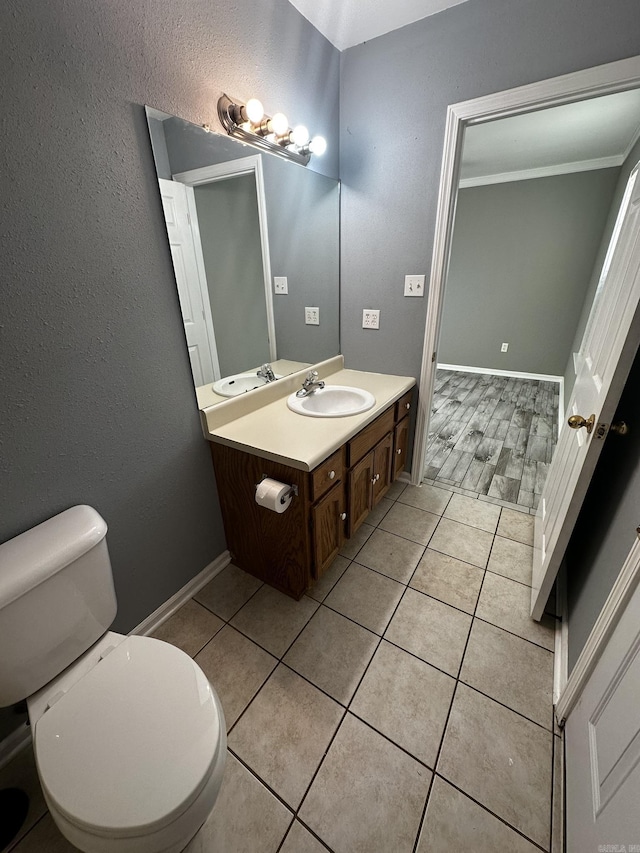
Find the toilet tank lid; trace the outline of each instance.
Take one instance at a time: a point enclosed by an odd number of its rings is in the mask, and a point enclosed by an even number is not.
[[[0,546],[0,608],[6,606],[79,558],[104,539],[108,525],[96,510],[86,505],[79,505],[70,508],[15,537]]]

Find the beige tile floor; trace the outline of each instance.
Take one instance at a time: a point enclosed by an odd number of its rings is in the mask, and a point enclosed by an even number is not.
[[[528,619],[533,517],[429,485],[418,488],[396,484],[315,587],[297,603],[230,565],[156,632],[156,636],[181,647],[198,661],[219,693],[227,719],[229,753],[223,786],[215,810],[187,849],[191,853],[406,853],[447,853],[470,849],[476,853],[549,851],[552,834],[552,766],[560,759],[559,738],[553,734],[552,695],[554,620],[548,615],[540,625]],[[13,846],[14,853],[69,853],[73,848],[61,837],[46,812],[29,752],[24,752],[0,773],[0,786],[21,782],[34,793],[25,833]]]

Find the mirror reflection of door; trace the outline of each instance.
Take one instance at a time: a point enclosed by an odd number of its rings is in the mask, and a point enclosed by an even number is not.
[[[207,287],[221,376],[228,376],[269,361],[270,353],[261,237],[255,177],[253,172],[193,187]]]

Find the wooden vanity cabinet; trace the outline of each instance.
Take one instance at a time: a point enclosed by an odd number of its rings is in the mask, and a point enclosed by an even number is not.
[[[412,391],[390,406],[370,424],[309,473],[216,443],[210,443],[228,547],[235,565],[297,599],[333,562],[346,538],[353,534],[389,488],[394,478],[403,470],[408,434],[408,414]],[[298,491],[287,511],[281,514],[257,505],[254,498],[256,486],[264,476],[294,485]]]

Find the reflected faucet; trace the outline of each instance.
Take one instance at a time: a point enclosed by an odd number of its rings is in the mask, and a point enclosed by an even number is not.
[[[266,363],[261,366],[257,372],[257,376],[264,379],[268,383],[274,381],[276,378],[274,371],[269,363]]]
[[[306,397],[318,389],[321,389],[325,387],[325,382],[318,379],[318,373],[316,370],[309,372],[303,383],[302,388],[296,392],[296,397]]]

